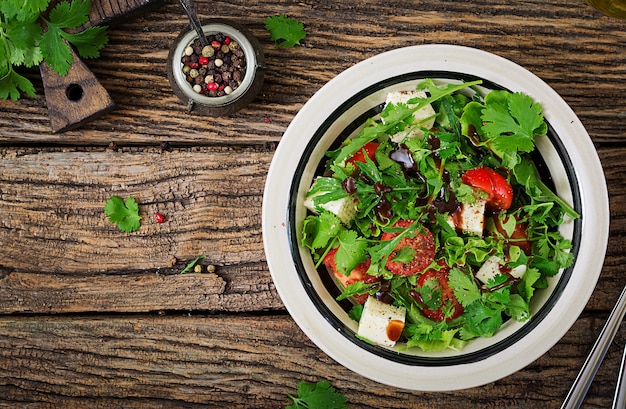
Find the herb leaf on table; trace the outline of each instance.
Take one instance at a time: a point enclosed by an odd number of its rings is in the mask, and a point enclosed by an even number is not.
[[[302,23],[295,19],[286,17],[284,14],[269,16],[264,20],[265,27],[270,33],[270,39],[273,41],[281,41],[276,44],[277,49],[281,47],[286,48],[292,47],[301,43],[299,42],[306,37],[306,32]]]
[[[345,409],[347,400],[345,396],[339,393],[332,387],[328,381],[321,381],[314,383],[309,383],[302,381],[297,388],[298,396],[287,395],[293,400],[294,404],[286,407],[285,409]]]
[[[139,230],[141,217],[139,215],[139,209],[138,204],[134,198],[130,197],[125,200],[118,196],[112,196],[106,201],[104,210],[110,222],[116,224],[120,230],[120,231],[128,233]]]

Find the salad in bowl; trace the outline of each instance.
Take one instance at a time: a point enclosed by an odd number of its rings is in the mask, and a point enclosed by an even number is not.
[[[459,350],[476,337],[491,337],[509,318],[524,323],[530,316],[530,303],[535,292],[547,287],[547,279],[573,264],[572,244],[557,229],[567,219],[576,219],[581,216],[544,182],[536,166],[535,139],[545,137],[548,130],[540,104],[524,93],[493,89],[484,98],[471,89],[482,81],[438,85],[433,79],[425,79],[412,89],[389,92],[380,114],[368,119],[355,137],[344,140],[328,152],[304,200],[310,213],[303,221],[302,245],[309,250],[322,275],[325,269],[336,281],[341,291],[336,300],[350,299],[354,303],[348,314],[359,323],[357,336],[374,344],[393,346],[401,340],[404,347],[431,351],[449,348]]]
[[[402,48],[377,55],[352,66],[324,85],[300,110],[283,135],[268,171],[263,200],[263,238],[268,265],[276,289],[293,320],[322,351],[356,373],[394,387],[426,391],[444,391],[478,386],[502,378],[528,365],[556,344],[576,320],[591,295],[601,271],[608,237],[608,197],[602,168],[589,135],[573,111],[555,91],[531,72],[502,57],[472,48],[438,44]]]

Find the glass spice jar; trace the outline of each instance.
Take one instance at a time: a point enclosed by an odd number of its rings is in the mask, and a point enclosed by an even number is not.
[[[169,52],[167,63],[167,74],[174,92],[187,107],[187,112],[205,115],[229,115],[238,111],[250,103],[258,94],[264,81],[265,63],[264,56],[259,42],[248,29],[241,25],[225,19],[209,19],[202,28],[209,42],[208,46],[202,46],[196,32],[192,30],[181,32]]]

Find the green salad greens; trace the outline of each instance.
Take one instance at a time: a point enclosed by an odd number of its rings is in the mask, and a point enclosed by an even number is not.
[[[349,298],[355,304],[349,315],[359,322],[368,298],[398,307],[406,317],[396,340],[425,351],[462,348],[472,338],[493,336],[508,318],[523,322],[530,317],[529,303],[536,291],[547,287],[547,279],[573,263],[572,244],[559,233],[558,225],[581,216],[540,179],[533,156],[536,138],[545,137],[548,130],[541,105],[524,93],[492,90],[484,98],[472,91],[481,81],[441,85],[427,78],[416,89],[390,95],[380,115],[369,119],[357,136],[344,141],[338,148],[328,152],[324,172],[315,178],[304,204],[311,210],[304,221],[302,245],[309,249],[322,274],[331,273],[343,291],[338,300]]]

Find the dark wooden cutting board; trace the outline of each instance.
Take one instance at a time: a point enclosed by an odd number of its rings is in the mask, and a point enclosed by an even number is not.
[[[60,76],[50,67],[45,63],[40,64],[40,72],[42,78],[51,127],[54,132],[61,132],[73,129],[114,109],[115,103],[103,86],[71,47],[74,61],[67,75]],[[91,10],[88,22],[81,29],[83,30],[91,26],[112,24],[123,17],[127,17],[148,5],[158,3],[163,0],[91,0]]]

